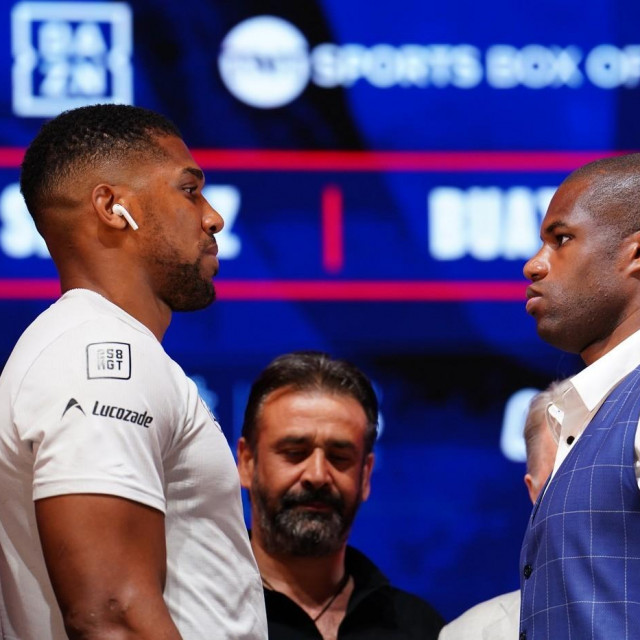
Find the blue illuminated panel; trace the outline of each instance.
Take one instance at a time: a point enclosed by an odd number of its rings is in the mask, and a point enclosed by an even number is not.
[[[79,104],[122,101],[159,110],[176,121],[207,177],[206,196],[227,220],[219,239],[221,263],[217,304],[203,312],[175,315],[164,345],[195,380],[234,444],[250,382],[272,357],[292,349],[315,348],[352,359],[373,377],[379,392],[384,421],[370,499],[359,516],[352,540],[375,558],[396,584],[426,596],[449,618],[479,601],[517,587],[517,554],[530,506],[524,488],[520,426],[527,397],[550,382],[579,370],[580,362],[541,343],[524,308],[523,264],[539,245],[538,228],[554,189],[571,170],[592,159],[640,147],[640,33],[640,6],[630,0],[558,3],[544,0],[533,7],[503,0],[430,4],[415,0],[392,3],[339,0],[260,4],[214,0],[136,0],[129,2],[9,2],[0,24],[0,84],[4,92],[0,105],[0,350],[5,358],[21,331],[58,293],[55,268],[26,211],[17,187],[22,153],[45,119]]]

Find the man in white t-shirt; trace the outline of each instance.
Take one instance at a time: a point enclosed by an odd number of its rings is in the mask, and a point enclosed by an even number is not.
[[[212,280],[218,269],[216,234],[224,222],[202,195],[204,177],[173,124],[152,111],[124,105],[95,105],[65,112],[44,126],[26,153],[20,183],[27,205],[59,271],[62,297],[34,321],[18,342],[0,378],[0,624],[7,640],[62,640],[66,638],[135,638],[148,640],[265,639],[267,635],[262,586],[243,521],[238,477],[229,447],[217,423],[199,397],[196,387],[160,345],[173,311],[202,309],[216,298]]]

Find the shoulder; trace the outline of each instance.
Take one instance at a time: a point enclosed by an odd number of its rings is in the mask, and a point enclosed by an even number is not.
[[[158,349],[164,351],[161,346],[148,330],[117,307],[105,300],[103,304],[95,304],[95,300],[87,299],[78,295],[62,298],[37,317],[22,335],[16,346],[16,351],[35,355],[52,348],[73,348],[94,343],[124,340],[146,346],[151,350]]]
[[[72,378],[103,379],[129,379],[135,362],[139,369],[143,360],[147,368],[158,368],[165,369],[170,366],[170,360],[160,345],[149,337],[116,318],[100,318],[94,319],[82,319],[73,323],[49,325],[44,331],[33,333],[20,343],[12,355],[12,363],[16,365],[18,376],[21,368],[26,376],[43,377],[47,380]]]
[[[110,399],[106,396],[113,395],[111,402],[116,404],[126,396],[137,398],[153,396],[154,404],[175,404],[176,397],[197,395],[187,386],[186,377],[177,364],[169,357],[153,334],[110,303],[94,304],[77,296],[69,299],[62,299],[38,317],[23,335],[11,356],[3,381],[7,384],[16,412],[16,419],[26,416],[32,417],[35,410],[34,397],[39,399],[40,409],[46,411],[53,400],[63,396],[70,396],[82,402],[81,398],[90,394],[92,404],[98,391],[102,402]]]
[[[419,596],[390,585],[388,588],[390,596],[389,597],[393,600],[396,611],[401,619],[410,620],[415,624],[420,624],[424,628],[435,630],[439,630],[444,624],[444,620],[438,611],[428,602]]]
[[[440,640],[463,640],[481,637],[481,632],[492,626],[496,626],[496,633],[501,629],[505,630],[503,634],[491,636],[497,640],[501,638],[516,637],[519,619],[520,593],[517,589],[516,591],[500,595],[476,605],[444,627],[440,635]]]
[[[372,616],[374,608],[376,614],[383,617],[389,615],[395,626],[411,633],[406,637],[417,638],[424,640],[436,638],[445,621],[432,605],[422,598],[416,595],[391,585],[388,580],[370,559],[353,547],[348,547],[346,560],[347,568],[353,576],[356,583],[356,589],[362,608],[361,613],[365,610],[368,616]]]

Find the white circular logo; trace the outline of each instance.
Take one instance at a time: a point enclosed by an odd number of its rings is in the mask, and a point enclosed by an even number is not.
[[[251,106],[261,108],[274,108],[288,104],[300,95],[307,85],[310,77],[310,61],[307,41],[301,32],[289,22],[273,16],[257,16],[244,21],[235,26],[222,41],[218,64],[222,79],[229,91],[239,100]]]

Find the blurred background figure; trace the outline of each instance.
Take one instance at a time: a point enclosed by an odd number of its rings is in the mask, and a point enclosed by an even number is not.
[[[378,405],[375,393],[367,377],[353,365],[319,352],[296,352],[275,358],[258,377],[251,390],[245,414],[243,434],[238,444],[238,462],[242,485],[249,491],[251,503],[252,545],[263,579],[270,640],[375,638],[406,638],[425,640],[436,639],[444,620],[424,600],[394,587],[366,556],[346,543],[360,503],[369,497],[378,419]]]
[[[536,503],[538,497],[553,469],[557,448],[557,444],[547,417],[547,409],[563,396],[570,383],[566,380],[554,382],[545,390],[537,394],[531,401],[525,422],[524,435],[527,457],[527,467],[524,479],[532,504]],[[444,627],[440,633],[439,640],[512,640],[518,636],[520,607],[520,589],[515,591],[497,596],[475,606]]]

